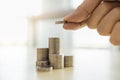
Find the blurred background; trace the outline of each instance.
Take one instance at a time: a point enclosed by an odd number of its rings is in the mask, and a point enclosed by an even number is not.
[[[5,0],[0,2],[1,13],[0,18],[1,23],[0,26],[0,46],[9,45],[29,45],[39,47],[47,47],[47,39],[50,37],[60,37],[62,41],[62,46],[66,48],[70,47],[71,48],[89,47],[100,48],[107,48],[111,47],[111,46],[108,40],[110,38],[101,36],[95,31],[97,30],[90,30],[86,27],[82,29],[75,31],[67,31],[62,28],[62,25],[56,25],[54,24],[56,20],[62,20],[64,16],[65,16],[74,10],[77,6],[81,4],[83,0],[60,0],[62,1],[56,0],[22,0],[13,0],[11,1]],[[69,44],[70,43],[72,44]]]
[[[82,0],[5,0],[0,1],[0,53],[0,63],[1,71],[0,76],[1,80],[7,80],[11,77],[11,80],[17,80],[19,76],[19,80],[33,80],[35,77],[35,72],[33,71],[28,71],[32,69],[34,70],[34,66],[36,58],[36,48],[48,47],[48,38],[51,37],[59,37],[61,40],[61,53],[66,54],[80,53],[80,66],[83,65],[83,70],[87,70],[85,72],[90,74],[92,73],[92,79],[89,75],[88,78],[82,77],[83,80],[89,80],[87,79],[94,80],[98,80],[102,77],[105,78],[101,80],[110,80],[111,74],[116,76],[118,77],[113,79],[115,80],[120,79],[118,75],[115,74],[119,74],[120,64],[120,59],[119,46],[115,46],[111,45],[109,41],[109,37],[100,36],[97,32],[96,30],[91,30],[87,28],[87,26],[81,29],[74,31],[68,30],[64,30],[62,26],[63,25],[56,25],[54,21],[63,20],[63,17],[72,12],[84,1]],[[14,77],[11,73],[5,73],[8,72],[8,71],[13,73],[18,77]],[[12,75],[7,78],[5,78],[7,77],[3,74],[9,75]],[[79,58],[77,59],[76,57],[75,61],[79,62]],[[13,67],[13,68],[9,71],[8,67]],[[80,74],[84,76],[87,76],[84,72],[84,75],[82,73]],[[12,64],[16,65],[16,67],[15,68]],[[95,69],[92,71],[88,71],[92,69]],[[88,66],[92,66],[89,69]],[[98,70],[98,73],[94,72]],[[18,73],[19,71],[19,75],[14,73]],[[76,80],[80,80],[78,79],[73,79]],[[77,58],[77,54],[75,54],[76,56]],[[93,67],[96,66],[95,68]]]

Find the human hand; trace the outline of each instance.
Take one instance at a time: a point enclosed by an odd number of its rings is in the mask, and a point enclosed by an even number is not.
[[[65,17],[64,20],[70,22],[81,22],[80,24],[76,24],[68,23],[64,24],[64,26],[63,26],[65,29],[74,30],[81,28],[83,25],[87,24],[89,28],[95,29],[96,27],[97,29],[97,30],[100,35],[109,36],[110,36],[110,42],[115,45],[120,45],[120,35],[119,37],[120,31],[120,20],[119,22],[120,18],[120,3],[117,1],[116,1],[111,0],[111,1],[105,0],[105,2],[102,2],[102,0],[94,0],[96,1],[90,0],[84,0],[84,2],[71,14]],[[112,1],[113,1],[114,2],[110,2]]]

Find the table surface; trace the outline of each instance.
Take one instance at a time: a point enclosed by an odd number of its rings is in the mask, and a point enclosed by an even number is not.
[[[15,47],[0,47],[0,80],[120,80],[119,75],[120,70],[119,59],[120,55],[119,52],[117,52],[107,49],[84,49],[68,50],[68,53],[70,53],[74,55],[74,67],[67,68],[61,69],[57,69],[50,72],[40,72],[36,71],[36,65],[35,67],[36,57],[36,49],[34,48],[30,48],[23,46],[19,47],[17,46]],[[64,52],[67,53],[67,50]]]

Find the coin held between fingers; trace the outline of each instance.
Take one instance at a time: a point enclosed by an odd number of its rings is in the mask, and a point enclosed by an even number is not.
[[[81,24],[83,22],[74,22],[62,21],[56,21],[55,24],[63,24],[68,23],[77,24]]]

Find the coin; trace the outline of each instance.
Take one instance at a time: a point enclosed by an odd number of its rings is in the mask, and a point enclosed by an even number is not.
[[[66,23],[66,21],[56,21],[55,24],[62,24]]]

